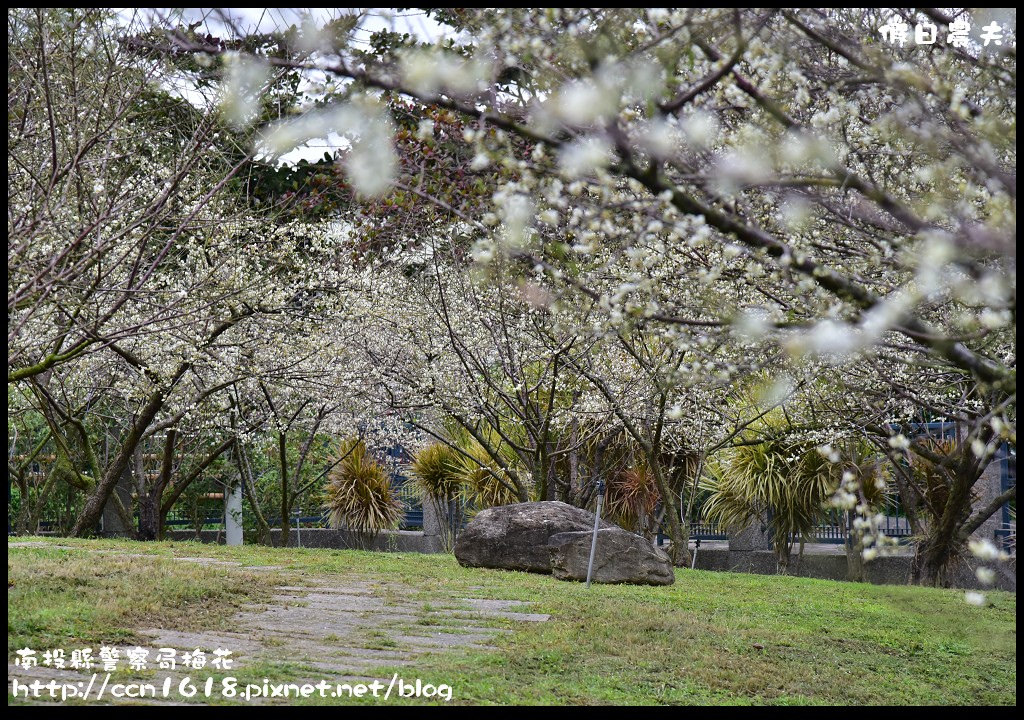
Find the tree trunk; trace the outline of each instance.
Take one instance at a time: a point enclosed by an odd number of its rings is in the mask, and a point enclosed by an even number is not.
[[[291,526],[290,521],[291,508],[287,459],[287,437],[285,432],[281,431],[278,434],[278,446],[281,488],[281,498],[280,509],[281,513],[280,526],[281,531],[280,540],[280,547],[288,547]]]
[[[572,428],[570,438],[571,448],[568,455],[569,476],[568,483],[568,492],[565,501],[570,504],[574,504],[575,499],[579,496],[579,456],[577,444],[577,440],[578,432],[575,418],[572,422]]]
[[[551,500],[560,499],[557,497],[559,489],[557,485],[557,473],[554,463],[549,461],[547,464],[546,476],[547,474],[547,484],[548,490],[546,499]]]
[[[437,497],[432,497],[427,500],[433,507],[436,514],[437,521],[440,526],[440,535],[443,552],[447,553],[451,552],[454,546],[455,536],[455,527],[453,507],[454,500],[450,499],[444,499]]]
[[[964,543],[960,537],[960,529],[969,516],[971,511],[970,492],[981,472],[971,472],[977,465],[966,460],[961,463],[955,476],[941,517],[929,522],[925,539],[917,545],[912,566],[912,583],[943,588],[949,584],[952,566],[961,558]],[[965,448],[964,452],[971,452]]]
[[[256,492],[255,486],[242,443],[235,443],[235,458],[244,487],[246,496],[249,501],[257,525],[256,542],[261,545],[272,546],[272,540],[271,529],[261,509]]]
[[[21,504],[17,521],[16,532],[21,535],[34,534],[38,531],[40,518],[46,503],[56,484],[57,472],[57,465],[53,464],[50,469],[34,501],[30,500],[27,482],[26,488],[22,493]]]
[[[690,526],[688,521],[680,523],[679,535],[680,537],[680,545],[685,551],[684,555],[680,560],[681,565],[687,567],[691,567],[693,560],[692,554],[690,553],[688,544],[689,542],[689,532]]]
[[[183,492],[224,452],[229,448],[235,445],[235,438],[229,438],[223,442],[210,453],[185,477],[178,477],[172,484],[171,479],[172,469],[170,465],[173,451],[165,448],[165,456],[159,494],[159,518],[158,522],[159,536],[162,540],[165,532],[166,517]]]
[[[979,458],[974,455],[969,442],[970,434],[965,432],[963,439],[958,442],[959,456],[955,464],[948,472],[949,488],[948,495],[938,517],[930,517],[926,529],[925,537],[917,546],[912,567],[911,581],[915,584],[941,587],[948,586],[953,578],[953,572],[963,560],[967,534],[978,526],[975,522],[968,525],[973,510],[971,492],[986,468],[992,461],[991,457]],[[994,432],[988,423],[980,427],[977,439],[987,445],[993,440]],[[988,516],[997,509],[993,506],[985,509]],[[986,518],[980,513],[977,519],[982,521]]]
[[[165,437],[160,470],[153,484],[147,484],[144,477],[140,482],[139,501],[139,530],[138,535],[140,540],[155,540],[163,538],[163,527],[166,514],[163,508],[163,493],[169,483],[173,467],[174,449],[177,437],[177,432],[176,428],[169,428]]]
[[[290,518],[288,515],[283,515],[280,525],[280,534],[279,547],[287,547],[289,542],[291,529]],[[283,508],[281,512],[285,512]]]
[[[31,505],[26,494],[22,494],[20,507],[14,523],[14,531],[16,535],[27,535],[34,534],[34,532],[29,532],[31,513]]]
[[[961,555],[950,543],[944,542],[937,538],[928,537],[917,546],[913,560],[911,582],[916,585],[939,587],[944,587],[949,585],[951,571]]]
[[[777,567],[777,574],[785,575],[788,574],[791,551],[792,546],[788,539],[780,543],[776,543]]]
[[[688,546],[688,534],[683,529],[677,510],[678,500],[668,487],[663,474],[660,460],[655,453],[648,453],[647,460],[651,468],[658,491],[666,508],[666,516],[668,520],[671,543],[669,555],[674,565],[681,567],[689,567],[691,563],[691,556]]]
[[[158,389],[152,393],[137,420],[133,425],[120,450],[102,478],[89,496],[71,531],[72,536],[79,537],[92,531],[99,521],[105,506],[118,481],[122,476],[142,438],[143,433],[153,420],[165,402],[165,390]]]
[[[138,500],[139,506],[138,540],[151,541],[159,538],[162,523],[158,499],[151,492],[140,496]]]
[[[853,512],[847,512],[846,517],[848,528],[846,547],[847,564],[848,570],[846,579],[856,582],[865,582],[865,572],[863,554],[864,547],[863,540],[864,530],[852,526]]]

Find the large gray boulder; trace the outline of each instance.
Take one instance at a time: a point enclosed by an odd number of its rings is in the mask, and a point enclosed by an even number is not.
[[[668,555],[651,544],[647,539],[613,525],[598,531],[592,581],[598,583],[620,583],[662,585],[673,584],[675,577],[672,564]],[[552,574],[558,579],[586,581],[593,530],[561,533],[552,536],[549,540],[550,566]]]
[[[591,512],[556,501],[523,503],[496,507],[479,512],[461,533],[454,547],[455,556],[462,566],[496,568],[554,574],[560,580],[585,580],[595,517]],[[603,583],[625,583],[667,585],[675,581],[670,558],[646,539],[602,520],[598,536],[593,581]]]
[[[549,538],[560,533],[579,531],[592,532],[595,518],[594,514],[559,501],[545,501],[524,503],[494,507],[479,512],[460,534],[454,548],[455,557],[462,566],[495,568],[545,573],[551,573],[551,555],[548,545]],[[601,528],[616,527],[602,520]]]

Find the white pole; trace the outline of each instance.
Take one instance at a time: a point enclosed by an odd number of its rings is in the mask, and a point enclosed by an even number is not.
[[[226,544],[230,546],[239,546],[243,544],[242,505],[242,482],[236,482],[225,495],[225,520]]]
[[[598,497],[592,541],[586,582],[586,588],[589,588],[591,584],[594,560],[596,551],[597,535],[599,528],[602,507],[605,488],[603,481],[599,480],[597,487]]]

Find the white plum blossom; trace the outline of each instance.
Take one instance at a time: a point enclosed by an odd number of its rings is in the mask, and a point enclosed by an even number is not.
[[[237,127],[244,127],[253,123],[257,116],[261,97],[268,75],[269,68],[266,63],[246,55],[234,53],[224,55],[227,69],[222,107],[229,123]]]
[[[996,579],[996,574],[993,569],[983,566],[979,566],[975,572],[978,581],[985,585],[992,585]]]
[[[982,593],[973,591],[969,591],[964,594],[965,601],[970,605],[978,607],[984,606],[986,602],[986,596]]]
[[[607,165],[611,158],[611,149],[608,143],[600,137],[591,136],[575,142],[563,149],[559,156],[559,164],[566,176],[570,178],[575,178],[587,175]]]

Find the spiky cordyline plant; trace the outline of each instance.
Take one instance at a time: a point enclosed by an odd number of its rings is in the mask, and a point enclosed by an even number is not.
[[[454,544],[457,527],[453,517],[458,515],[456,503],[462,498],[465,481],[464,468],[459,451],[443,443],[435,443],[424,448],[415,454],[410,468],[425,501],[432,504],[438,517],[445,519],[442,523],[441,541],[445,551],[451,550]]]
[[[347,528],[356,532],[363,541],[371,539],[384,529],[396,529],[404,513],[403,505],[393,487],[388,472],[368,454],[362,439],[345,440],[339,449],[339,456],[346,458],[330,472],[325,490],[325,507],[329,512],[329,522],[333,528]]]
[[[496,462],[485,447],[464,428],[452,421],[444,426],[451,443],[457,446],[461,452],[455,451],[456,462],[463,486],[463,496],[468,504],[476,510],[502,505],[518,503],[520,499],[513,489],[515,485],[504,468]],[[525,468],[513,448],[501,439],[498,432],[485,422],[477,429],[494,451],[500,456],[502,464],[516,473],[520,482],[532,492]],[[509,428],[513,434],[524,431]]]
[[[780,571],[786,571],[792,547],[792,537],[797,534],[804,538],[809,537],[826,512],[826,504],[836,490],[837,483],[828,461],[813,447],[783,440],[770,440],[765,442],[735,447],[724,453],[709,466],[709,477],[705,486],[711,494],[701,511],[706,520],[734,527],[746,527],[771,513],[770,524]]]
[[[661,498],[651,469],[644,464],[628,468],[611,476],[607,483],[605,505],[609,519],[622,527],[635,532],[643,532],[655,513],[657,505]]]
[[[460,472],[466,485],[466,497],[476,510],[502,505],[518,503],[520,499],[512,489],[505,473],[481,445],[475,441],[463,450],[471,457],[460,455],[459,462],[462,468]],[[504,479],[504,484],[500,479]]]
[[[464,480],[460,452],[442,443],[434,443],[416,453],[411,464],[411,469],[417,484],[425,496],[433,501],[446,503],[458,497],[462,493]]]

